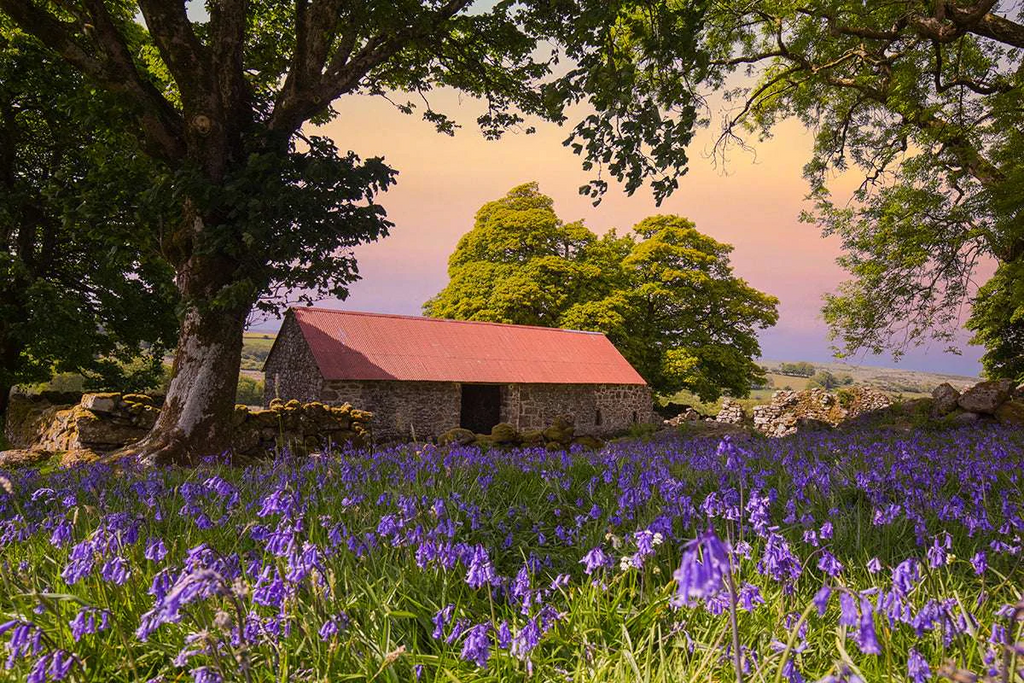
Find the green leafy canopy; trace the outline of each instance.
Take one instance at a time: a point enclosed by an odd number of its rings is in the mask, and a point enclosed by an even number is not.
[[[486,204],[477,213],[474,228],[462,237],[449,260],[449,285],[423,306],[427,316],[603,331],[655,390],[667,394],[686,388],[710,401],[725,391],[735,396],[745,396],[753,383],[764,380],[762,369],[753,361],[760,353],[756,332],[777,322],[776,298],[759,292],[733,274],[728,258],[732,248],[698,232],[690,221],[678,216],[652,216],[638,223],[627,236],[618,236],[613,230],[600,238],[579,222],[563,223],[554,212],[552,199],[540,193],[536,182],[514,188],[503,198]]]

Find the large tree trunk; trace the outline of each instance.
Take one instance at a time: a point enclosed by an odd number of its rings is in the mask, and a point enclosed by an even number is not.
[[[249,307],[234,309],[190,305],[183,318],[168,392],[158,420],[146,439],[128,448],[127,452],[137,454],[147,465],[195,465],[203,456],[218,455],[230,450],[232,445],[232,414],[235,402],[244,328]]]
[[[6,416],[9,403],[10,394],[12,387],[0,382],[0,436],[6,431]]]
[[[124,452],[136,455],[147,465],[193,465],[206,456],[223,454],[232,448],[232,415],[236,397],[244,329],[252,304],[237,288],[237,261],[221,252],[204,252],[195,248],[209,225],[224,225],[212,217],[203,218],[189,200],[184,205],[185,220],[178,236],[187,246],[183,251],[189,255],[176,263],[176,283],[181,295],[184,309],[167,396],[155,426],[144,440],[127,448]]]

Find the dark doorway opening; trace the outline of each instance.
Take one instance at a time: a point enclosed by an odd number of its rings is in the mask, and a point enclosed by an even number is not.
[[[461,407],[460,426],[476,433],[489,434],[492,428],[500,422],[501,392],[501,385],[481,385],[463,384],[461,388]]]

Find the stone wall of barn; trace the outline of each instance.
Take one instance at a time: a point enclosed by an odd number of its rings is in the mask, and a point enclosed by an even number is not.
[[[285,401],[296,399],[304,403],[319,400],[323,384],[323,379],[312,352],[301,332],[293,314],[287,314],[264,367],[265,383],[264,405],[268,405],[275,397]],[[363,407],[353,402],[354,407]]]
[[[568,415],[573,418],[577,434],[604,436],[625,432],[632,424],[652,422],[653,402],[649,387],[640,385],[579,385],[523,384],[509,386],[503,394],[502,419],[510,423],[520,431],[543,429],[550,425],[556,416]]]
[[[636,422],[652,422],[653,406],[650,390],[646,386],[624,385],[583,385],[510,384],[502,386],[500,418],[520,431],[541,430],[551,425],[556,417],[568,415],[574,420],[577,434],[604,436],[621,433]],[[373,438],[378,441],[411,439],[430,440],[460,425],[461,389],[458,383],[435,382],[364,381],[324,381],[317,399],[331,405],[351,404],[374,414],[372,422]]]
[[[438,436],[451,429],[459,426],[461,403],[461,392],[458,384],[446,382],[378,381],[351,381],[340,380],[325,382],[320,392],[319,400],[331,405],[351,404],[374,415],[371,425],[374,440],[381,441],[410,439],[427,440]]]

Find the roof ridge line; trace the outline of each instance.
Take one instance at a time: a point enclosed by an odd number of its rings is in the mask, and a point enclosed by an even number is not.
[[[532,329],[556,332],[565,332],[592,335],[606,336],[603,332],[571,329],[567,328],[548,327],[536,325],[526,325],[510,323],[501,323],[489,321],[474,321],[411,315],[336,309],[317,306],[292,306],[287,310],[297,312],[310,311],[346,315],[353,315],[402,319],[430,322],[453,323]]]

